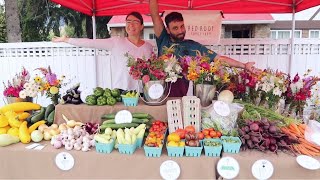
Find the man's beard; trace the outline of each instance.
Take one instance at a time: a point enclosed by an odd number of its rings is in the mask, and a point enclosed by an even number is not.
[[[185,36],[185,33],[183,33],[176,35],[170,34],[171,38],[175,41],[183,41]],[[181,36],[182,35],[184,36]]]

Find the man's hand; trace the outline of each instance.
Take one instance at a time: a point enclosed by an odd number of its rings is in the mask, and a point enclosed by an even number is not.
[[[244,69],[250,71],[252,73],[257,74],[261,72],[263,70],[258,69],[254,67],[255,62],[246,62],[248,63],[244,63]]]
[[[68,42],[69,38],[66,36],[58,37],[54,36],[52,39],[52,42]]]

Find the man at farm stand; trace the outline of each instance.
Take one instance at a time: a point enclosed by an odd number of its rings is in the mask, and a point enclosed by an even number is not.
[[[254,73],[257,69],[254,68],[254,62],[243,63],[228,57],[219,55],[213,51],[207,48],[203,45],[199,43],[192,40],[184,39],[186,31],[182,14],[177,12],[170,12],[165,18],[166,28],[159,14],[158,7],[158,0],[149,0],[149,7],[154,26],[154,30],[156,37],[157,46],[159,50],[158,53],[160,56],[163,52],[163,47],[169,47],[174,44],[176,44],[175,49],[175,56],[180,57],[188,55],[192,56],[196,56],[196,49],[202,54],[208,55],[213,62],[218,59],[229,65],[229,66],[236,67],[248,70]],[[170,95],[172,97],[181,97],[186,95],[189,87],[189,82],[186,78],[178,79],[176,83],[172,84]]]

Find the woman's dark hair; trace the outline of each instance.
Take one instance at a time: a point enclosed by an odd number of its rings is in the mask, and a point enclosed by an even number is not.
[[[178,12],[173,12],[169,13],[167,16],[166,14],[165,21],[167,27],[168,27],[170,22],[175,21],[182,21],[184,20],[182,14]]]
[[[126,17],[126,21],[127,19],[130,15],[135,17],[140,20],[141,25],[143,25],[143,19],[142,15],[138,12],[134,12],[136,11],[129,13]]]

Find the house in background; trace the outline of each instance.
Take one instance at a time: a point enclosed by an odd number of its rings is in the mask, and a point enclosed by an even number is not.
[[[287,39],[291,37],[291,31],[292,25],[291,18],[292,14],[224,14],[224,18],[222,20],[221,38],[262,38],[283,39]],[[320,5],[300,12],[296,14],[296,19],[295,38],[320,38]],[[117,36],[122,37],[126,36],[125,29],[125,15],[121,16],[113,16],[111,20],[109,21],[108,26],[112,36]],[[150,16],[143,15],[145,28],[142,35],[141,35],[143,39],[150,40],[155,39],[152,20]]]

